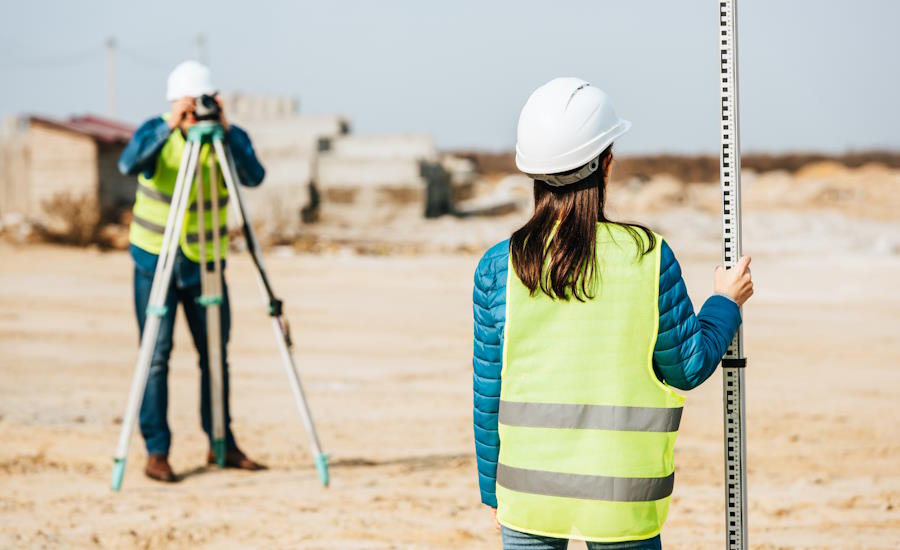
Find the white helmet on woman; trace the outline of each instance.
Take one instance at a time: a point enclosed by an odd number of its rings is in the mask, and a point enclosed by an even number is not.
[[[533,91],[521,112],[518,123],[516,151],[516,164],[518,169],[535,179],[544,181],[553,186],[563,186],[581,181],[599,168],[599,157],[613,142],[631,128],[631,123],[617,116],[607,95],[601,90],[578,78],[567,77],[554,79]],[[559,175],[580,167],[576,173]]]

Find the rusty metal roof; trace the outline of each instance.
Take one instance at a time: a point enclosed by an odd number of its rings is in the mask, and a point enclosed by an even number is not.
[[[30,115],[26,117],[29,123],[35,123],[42,124],[92,137],[99,142],[108,144],[121,143],[127,143],[133,134],[135,127],[127,123],[92,115],[73,116],[63,120],[37,115]]]

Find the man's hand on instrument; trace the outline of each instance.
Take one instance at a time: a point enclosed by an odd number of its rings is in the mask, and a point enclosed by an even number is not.
[[[191,116],[195,107],[194,98],[186,96],[172,102],[170,117],[167,122],[170,129],[174,129],[182,126],[183,122]]]
[[[753,294],[753,284],[749,266],[751,259],[749,256],[742,256],[734,267],[726,270],[719,266],[716,268],[714,276],[714,289],[716,293],[723,294],[732,298],[738,306],[742,306]]]

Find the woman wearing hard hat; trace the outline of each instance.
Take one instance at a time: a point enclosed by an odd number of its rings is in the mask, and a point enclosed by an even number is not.
[[[485,253],[474,276],[474,426],[482,502],[490,507],[501,529],[504,548],[565,549],[568,539],[586,540],[590,548],[660,548],[659,532],[666,518],[674,481],[673,448],[685,399],[671,388],[692,389],[712,375],[741,321],[739,308],[754,292],[746,256],[731,270],[715,269],[714,293],[695,316],[678,263],[666,241],[645,227],[614,222],[605,217],[604,208],[613,142],[629,130],[630,123],[617,117],[605,92],[578,78],[557,78],[538,88],[523,107],[518,124],[516,167],[534,179],[534,214],[524,226]]]

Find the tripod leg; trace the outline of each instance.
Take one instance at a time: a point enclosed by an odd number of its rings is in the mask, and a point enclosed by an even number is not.
[[[317,471],[323,486],[329,485],[328,455],[323,453],[297,370],[290,350],[291,344],[289,333],[281,309],[282,302],[275,298],[264,267],[260,249],[245,209],[234,165],[229,154],[221,140],[212,140],[214,145],[234,210],[242,227],[251,256],[257,269],[256,274],[262,297],[272,319],[272,325],[283,363],[300,416],[308,435]]]
[[[199,148],[193,148],[187,143],[180,165],[166,227],[148,301],[147,314],[140,345],[138,357],[116,449],[112,479],[112,489],[118,491],[121,487],[131,438],[145,391],[150,366],[158,334],[161,318],[165,313],[165,300],[171,280],[175,256],[189,199],[190,183],[197,161]]]
[[[208,364],[210,380],[213,444],[217,465],[221,468],[225,466],[225,457],[226,449],[225,434],[224,373],[222,357],[221,321],[222,287],[221,259],[219,226],[218,181],[215,162],[210,167],[210,194],[213,257],[211,267],[204,247],[203,255],[204,262],[202,267],[208,287],[204,289],[206,312],[208,352]],[[201,233],[205,233],[205,222]]]

